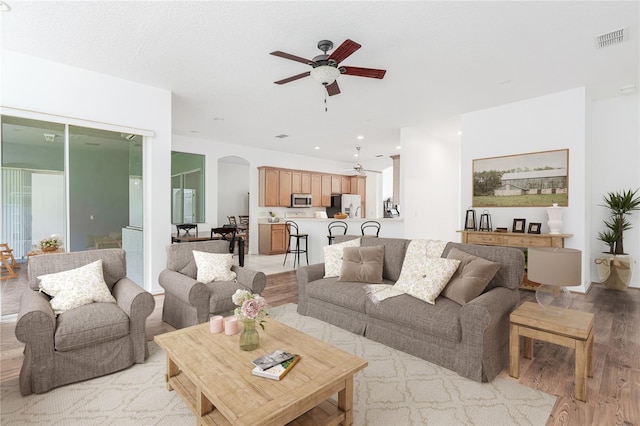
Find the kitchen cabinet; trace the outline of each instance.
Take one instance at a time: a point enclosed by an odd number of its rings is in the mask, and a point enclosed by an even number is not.
[[[351,194],[351,177],[348,177],[345,176],[341,177],[341,194]]]
[[[259,207],[290,207],[292,193],[312,194],[312,207],[331,207],[331,194],[361,194],[363,214],[365,212],[366,176],[347,176],[331,174],[325,174],[300,170],[286,169],[265,166],[258,167],[259,175]]]
[[[331,175],[321,175],[321,207],[330,207],[331,205],[332,182]]]
[[[264,254],[268,255],[285,253],[287,248],[286,231],[286,225],[283,223],[278,223],[274,224],[259,224],[259,254]]]
[[[282,207],[288,207],[291,205],[292,183],[292,172],[290,171],[280,169],[279,172],[279,180],[278,201],[278,205]]]
[[[322,207],[322,180],[320,174],[311,174],[310,178],[311,180],[311,190],[310,192],[312,196],[312,207]]]
[[[334,194],[341,194],[342,192],[342,183],[341,178],[340,176],[332,175],[331,178],[331,193]]]

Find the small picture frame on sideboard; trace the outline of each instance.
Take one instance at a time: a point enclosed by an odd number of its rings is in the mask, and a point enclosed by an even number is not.
[[[541,232],[541,223],[530,223],[528,229],[528,233],[531,234],[540,234]]]
[[[513,221],[512,232],[515,233],[525,233],[525,231],[526,219],[514,219]]]

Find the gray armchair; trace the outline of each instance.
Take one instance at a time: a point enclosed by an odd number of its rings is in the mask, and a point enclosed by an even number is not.
[[[159,274],[159,283],[165,290],[162,319],[178,329],[207,322],[210,314],[228,314],[236,307],[233,303],[232,296],[237,289],[244,289],[256,294],[260,294],[266,286],[266,278],[264,273],[233,265],[232,269],[237,275],[237,281],[217,281],[205,284],[196,280],[197,272],[192,250],[214,253],[229,253],[229,242],[222,240],[212,240],[214,241],[196,242],[167,245],[167,268]]]
[[[24,359],[20,374],[20,391],[22,395],[45,392],[56,387],[112,373],[126,368],[136,363],[143,363],[149,357],[145,330],[146,320],[156,305],[153,296],[126,277],[126,263],[124,249],[104,249],[100,250],[33,256],[29,259],[28,268],[29,288],[22,294],[15,332],[17,339],[25,344]],[[55,315],[51,307],[48,296],[38,291],[38,276],[70,270],[89,264],[99,259],[103,260],[103,273],[105,281],[117,303],[91,303]]]

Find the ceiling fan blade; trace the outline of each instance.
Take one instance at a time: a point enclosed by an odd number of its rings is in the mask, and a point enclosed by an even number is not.
[[[279,51],[275,51],[270,53],[272,55],[299,62],[310,65],[314,63],[312,60],[307,59],[294,55]]]
[[[333,83],[326,86],[326,89],[330,97],[341,93],[337,81],[334,81]]]
[[[308,71],[303,73],[286,78],[285,79],[274,82],[276,84],[283,84],[287,83],[306,77],[310,75],[310,71]]]
[[[343,66],[344,70],[343,74],[348,75],[364,77],[381,79],[386,75],[386,70],[366,68],[357,67],[353,67]]]
[[[361,45],[347,38],[328,58],[328,60],[335,60],[338,65],[340,63],[352,54],[361,47]]]

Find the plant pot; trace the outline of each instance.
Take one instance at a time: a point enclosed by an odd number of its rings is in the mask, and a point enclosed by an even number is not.
[[[48,246],[46,247],[41,247],[41,250],[44,252],[52,252],[57,250],[58,248],[59,247]]]
[[[607,253],[603,253],[600,257],[596,258],[595,261],[600,282],[606,289],[621,291],[626,290],[631,280],[633,273],[633,259],[628,255],[618,255]]]
[[[244,327],[239,339],[240,349],[246,351],[251,351],[257,349],[259,346],[259,337],[258,333],[256,329],[256,320],[243,320]]]

